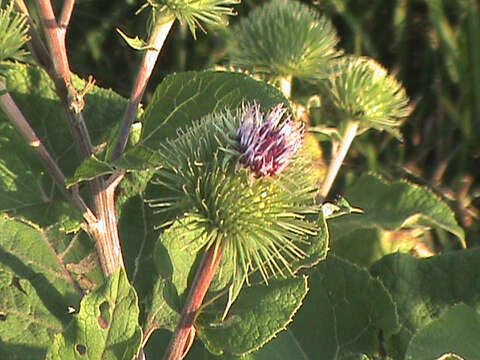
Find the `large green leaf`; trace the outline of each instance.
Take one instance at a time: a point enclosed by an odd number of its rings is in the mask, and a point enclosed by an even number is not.
[[[54,334],[62,330],[71,319],[68,308],[78,306],[83,286],[93,284],[84,273],[71,274],[68,268],[82,262],[82,258],[91,251],[91,244],[78,234],[74,236],[68,236],[56,228],[42,229],[31,223],[1,215],[0,222],[0,353],[7,354],[13,359],[43,359],[47,348],[51,343]]]
[[[129,283],[124,270],[120,271],[110,276],[103,285],[83,298],[79,312],[63,333],[57,335],[47,355],[47,359],[67,360],[71,359],[134,360],[140,346],[142,338],[142,332],[138,322],[139,312],[136,293]]]
[[[228,353],[226,354],[240,355],[255,351],[272,339],[276,334],[285,328],[301,305],[308,290],[306,278],[299,277],[272,281],[268,285],[260,284],[244,288],[230,310],[227,317],[224,321],[221,320],[223,311],[221,304],[203,309],[197,321],[197,333],[211,353],[217,354]]]
[[[367,271],[346,261],[330,255],[318,267],[310,277],[310,292],[306,298],[305,303],[298,313],[291,327],[293,334],[308,358],[322,360],[359,358],[380,353],[383,345],[382,341],[391,337],[399,328],[398,317],[395,305],[390,295],[380,281],[370,276]]]
[[[479,345],[480,329],[480,315],[472,308],[464,304],[458,304],[449,309],[438,318],[427,325],[413,337],[408,347],[405,360],[428,360],[437,359],[445,354],[452,353],[460,356],[465,359],[480,359],[480,349]]]
[[[207,300],[223,292],[222,296],[215,301],[212,306],[206,308],[197,325],[202,328],[200,335],[211,351],[218,353],[225,351],[232,354],[243,354],[259,348],[272,338],[278,331],[282,330],[300,304],[304,294],[299,282],[304,282],[302,278],[278,280],[269,285],[256,285],[242,288],[243,282],[232,290],[235,294],[227,300],[227,291],[232,283],[233,264],[229,262],[230,257],[224,256],[219,269],[210,287]],[[158,275],[151,301],[147,298],[145,329],[158,328],[174,329],[182,307],[187,295],[203,253],[198,247],[185,245],[196,241],[202,243],[195,232],[186,230],[184,219],[176,222],[162,234],[155,248],[154,256]],[[320,231],[316,238],[312,238],[306,250],[307,258],[293,265],[294,270],[313,266],[325,257],[328,245],[328,234],[323,216],[319,220]],[[231,306],[226,320],[245,318],[246,323],[241,322],[226,326],[210,326],[211,323],[220,323],[227,305]],[[273,299],[280,291],[284,291],[287,297],[278,309],[274,309]],[[258,326],[258,332],[264,335],[252,339],[246,330],[248,326]],[[246,310],[253,303],[264,303],[268,307],[272,307],[272,313],[265,308],[252,309],[251,313]]]
[[[387,347],[394,358],[402,358],[406,351],[411,338],[426,325],[440,317],[450,306],[462,302],[478,310],[480,306],[480,290],[478,276],[478,270],[480,266],[480,248],[471,250],[463,250],[426,259],[419,259],[400,253],[387,256],[373,265],[371,269],[372,274],[380,279],[389,291],[398,307],[399,316],[402,327],[400,332],[392,337],[388,342]]]
[[[438,228],[448,231],[457,237],[465,246],[464,231],[457,223],[453,211],[436,195],[427,189],[405,181],[399,181],[389,182],[376,175],[367,174],[362,176],[346,191],[345,196],[351,204],[362,209],[364,213],[332,219],[329,223],[332,239],[332,250],[338,255],[363,265],[369,265],[385,254],[400,250],[409,250],[418,242],[418,238],[412,236],[412,233],[406,230],[418,229],[420,233],[429,228]],[[391,231],[405,230],[404,233],[391,234]]]
[[[125,157],[118,163],[122,166],[129,168],[136,168],[151,165],[155,166],[155,156],[153,152],[164,139],[175,137],[179,128],[184,128],[197,120],[210,113],[222,111],[227,108],[234,109],[240,106],[244,102],[257,102],[266,110],[281,102],[288,104],[288,101],[279,90],[270,85],[239,73],[206,71],[208,72],[188,72],[174,74],[164,79],[155,92],[142,117],[143,123],[142,135],[139,143],[126,153]]]
[[[19,214],[45,227],[59,221],[74,223],[68,225],[68,229],[78,229],[82,218],[71,207],[52,183],[49,176],[31,149],[7,122],[4,114],[0,110],[0,124],[1,128],[0,145],[0,211]],[[72,176],[75,170],[80,164],[75,148],[64,109],[54,90],[54,85],[45,72],[34,65],[12,64],[5,74],[5,83],[13,98],[37,134],[66,176]],[[94,145],[99,145],[106,141],[111,133],[111,129],[121,120],[126,101],[115,92],[94,86],[85,97],[84,117]],[[87,83],[74,76],[74,85],[81,90]]]

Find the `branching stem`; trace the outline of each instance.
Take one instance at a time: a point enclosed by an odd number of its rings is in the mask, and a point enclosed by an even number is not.
[[[65,41],[65,35],[67,28],[62,28],[58,25],[50,0],[35,0],[46,38],[54,70],[50,74],[55,84],[57,92],[66,110],[75,143],[82,159],[88,158],[95,152],[82,113],[84,105],[84,93],[76,90],[72,83]],[[97,222],[89,225],[87,230],[95,242],[100,262],[105,276],[109,276],[124,267],[118,232],[114,198],[114,186],[107,187],[103,178],[96,178],[89,183],[91,197]],[[74,0],[66,0],[62,13],[61,20],[64,25],[68,25],[70,17],[74,4]]]
[[[224,245],[222,244],[216,249],[214,245],[209,248],[205,254],[201,264],[197,272],[192,286],[190,290],[178,324],[164,357],[164,360],[180,360],[185,356],[193,342],[195,335],[195,330],[194,323],[212,281],[221,261],[224,249]]]
[[[87,206],[77,192],[70,192],[65,187],[65,176],[55,161],[39,138],[29,124],[22,113],[8,93],[0,95],[0,107],[17,130],[23,137],[29,145],[37,154],[42,161],[55,182],[63,193],[82,213],[87,223],[92,224],[96,222],[97,220],[95,216]],[[0,91],[6,90],[5,85],[0,80]]]
[[[326,176],[320,189],[320,193],[321,201],[325,200],[325,199],[329,193],[332,186],[342,164],[354,139],[357,134],[359,123],[355,121],[348,121],[346,126],[344,132],[340,146],[338,150],[334,155],[331,160]]]
[[[145,52],[134,84],[132,90],[123,120],[121,126],[116,146],[113,155],[113,160],[118,159],[125,149],[129,136],[132,124],[137,115],[138,109],[147,85],[153,71],[154,67],[167,36],[171,29],[175,19],[171,17],[162,17],[159,15],[150,37],[148,44],[149,48]]]
[[[63,39],[63,42],[65,42],[66,31],[68,27],[71,17],[75,3],[75,0],[65,0],[63,6],[59,21],[60,34]]]

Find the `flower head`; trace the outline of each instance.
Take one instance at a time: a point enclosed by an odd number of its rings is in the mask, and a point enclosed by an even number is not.
[[[289,164],[292,158],[297,152],[301,146],[303,141],[304,129],[302,124],[293,122],[289,116],[283,121],[281,121],[287,110],[282,104],[279,104],[265,116],[260,110],[260,106],[256,104],[246,109],[244,114],[242,123],[237,132],[237,137],[241,154],[240,163],[253,171],[257,177],[273,176],[282,172]]]
[[[303,139],[303,126],[292,121],[286,114],[287,110],[283,105],[278,105],[265,115],[260,110],[260,105],[254,104],[232,112],[228,110],[218,113],[213,113],[181,132],[177,138],[164,142],[158,154],[161,164],[156,171],[153,184],[162,187],[153,193],[163,196],[149,201],[152,206],[167,219],[163,226],[179,221],[184,225],[185,234],[194,234],[184,246],[196,250],[225,244],[224,259],[232,268],[232,278],[245,277],[257,269],[266,282],[270,276],[286,276],[295,272],[298,264],[309,256],[310,246],[319,235],[318,226],[310,217],[318,214],[319,208],[314,202],[315,186],[308,174],[307,161],[299,150]],[[252,181],[252,173],[257,177]]]

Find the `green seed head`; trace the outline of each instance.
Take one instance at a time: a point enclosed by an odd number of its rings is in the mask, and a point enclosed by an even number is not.
[[[408,105],[409,100],[402,85],[381,66],[373,60],[361,57],[348,56],[338,61],[333,68],[327,95],[344,118],[348,120],[359,121],[363,129],[374,128],[387,131],[400,138],[400,135],[397,129],[402,119],[408,116],[411,110]]]
[[[340,55],[335,47],[338,42],[335,30],[327,18],[319,15],[316,11],[299,2],[291,0],[274,0],[252,11],[247,18],[241,20],[232,30],[232,35],[229,51],[232,64],[241,68],[273,77],[285,77],[292,76],[309,79],[325,78],[329,62]]]
[[[289,117],[283,119],[285,111],[280,105],[264,116],[256,105],[243,107],[235,113],[228,111],[210,115],[183,132],[174,140],[169,141],[160,152],[163,163],[155,178],[155,182],[167,195],[151,202],[160,211],[167,212],[173,220],[181,218],[189,219],[185,227],[188,232],[193,231],[198,235],[193,242],[185,245],[197,248],[215,246],[221,242],[225,247],[225,256],[233,261],[239,273],[246,274],[258,269],[265,280],[274,274],[286,275],[290,270],[290,264],[305,257],[303,249],[309,235],[316,235],[316,225],[307,220],[306,215],[318,212],[314,202],[314,187],[306,173],[308,165],[297,146],[290,141],[292,136],[301,142],[302,132],[296,132]],[[288,147],[281,155],[289,154],[287,165],[278,166],[274,161],[265,168],[280,170],[261,173],[255,161],[261,162],[269,157],[268,149],[278,152],[280,146]],[[247,147],[240,145],[244,131],[253,136]],[[246,155],[246,148],[259,150],[258,156]],[[265,141],[265,147],[259,146],[258,141]],[[272,140],[276,135],[282,141],[276,142]],[[287,151],[294,146],[296,151]],[[251,120],[255,113],[255,121]]]

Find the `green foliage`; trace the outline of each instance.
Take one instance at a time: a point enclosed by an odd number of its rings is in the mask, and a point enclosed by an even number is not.
[[[338,58],[336,33],[326,16],[320,16],[315,7],[338,14],[334,20],[340,31],[355,30],[352,37],[342,36],[342,45],[358,54],[378,55],[375,60],[396,70],[419,105],[407,130],[405,153],[389,143],[387,134],[366,134],[355,143],[355,167],[345,167],[350,176],[336,188],[348,199],[323,205],[321,216],[302,213],[315,211],[312,189],[323,155],[302,153],[283,179],[258,180],[237,165],[236,131],[241,117],[240,105],[258,103],[264,112],[287,100],[277,89],[243,74],[227,72],[190,72],[173,74],[160,83],[141,116],[126,155],[113,164],[108,162],[127,101],[112,91],[95,87],[87,94],[84,115],[97,153],[83,162],[75,152],[65,113],[48,76],[39,68],[11,62],[2,74],[13,98],[68,178],[67,185],[85,195],[89,180],[125,169],[129,171],[115,193],[125,270],[103,279],[90,241],[81,229],[82,218],[58,191],[35,154],[0,113],[0,358],[42,360],[50,346],[50,359],[135,359],[142,342],[142,334],[157,329],[146,349],[147,358],[159,357],[174,329],[206,246],[220,237],[241,245],[238,251],[226,251],[195,324],[199,340],[186,359],[395,359],[477,359],[480,326],[478,273],[480,253],[475,249],[435,256],[437,247],[451,248],[451,238],[465,246],[465,234],[445,201],[426,188],[403,181],[388,182],[374,175],[364,175],[352,183],[352,173],[364,168],[362,155],[366,155],[369,166],[386,170],[417,156],[417,148],[425,154],[423,174],[440,173],[446,163],[449,182],[471,172],[477,152],[475,121],[478,117],[479,52],[477,44],[480,32],[478,5],[472,1],[374,1],[366,6],[357,1],[331,0],[305,6],[294,1],[279,0],[266,3],[250,0],[251,15],[236,24],[229,49],[232,63],[264,77],[296,77],[291,107],[293,116],[329,128],[329,134],[341,134],[346,122],[360,123],[360,132],[371,127],[399,136],[398,127],[410,111],[405,90],[381,65],[362,57]],[[175,17],[184,23],[173,36],[184,36],[171,50],[190,61],[165,60],[158,68],[176,71],[203,63],[187,51],[186,30],[222,22],[237,0],[149,0],[156,16]],[[25,20],[9,6],[0,12],[0,61],[21,59],[26,38]],[[475,180],[473,190],[465,189],[456,209],[464,221],[475,218]],[[97,58],[118,63],[98,50],[105,36],[82,24],[82,36]],[[102,5],[92,17],[108,29],[121,18],[119,6]],[[384,255],[394,251],[410,251],[427,242],[432,258],[418,259],[404,254]],[[224,52],[212,51],[215,40],[195,46],[213,65]],[[97,77],[116,77],[126,93],[124,76],[97,68]],[[169,211],[155,214],[144,198],[155,199]],[[326,218],[331,232],[333,252],[325,262],[329,235]],[[257,270],[282,275],[266,282]],[[322,151],[337,153],[336,136]],[[309,105],[317,101],[322,110],[320,120]],[[287,233],[296,247],[277,240]],[[450,150],[460,140],[462,157]],[[341,258],[373,267],[370,272]],[[86,83],[74,76],[74,85],[81,90]],[[276,241],[277,250],[269,254],[268,241]],[[471,230],[468,245],[475,244],[477,234]],[[91,16],[88,6],[80,3],[78,9]],[[289,258],[283,254],[299,250],[300,256]],[[436,119],[427,128],[424,119]],[[110,46],[112,53],[118,54],[118,46]],[[423,44],[411,46],[410,38]],[[157,224],[170,224],[158,230]],[[304,164],[313,160],[316,167]]]
[[[142,131],[140,140],[136,146],[126,152],[123,158],[117,162],[119,166],[129,169],[150,168],[158,166],[159,160],[156,152],[164,139],[173,138],[177,135],[178,129],[182,129],[205,116],[211,113],[218,112],[228,109],[234,111],[243,103],[251,103],[255,101],[260,104],[266,109],[270,108],[279,103],[287,103],[286,99],[279,91],[265,83],[255,80],[249,76],[239,73],[206,71],[208,72],[190,72],[174,74],[166,78],[157,88],[151,100],[142,117]]]
[[[46,358],[50,360],[59,359],[112,359],[130,360],[138,353],[142,338],[142,332],[138,324],[138,317],[139,313],[136,294],[128,281],[125,272],[122,270],[108,278],[104,284],[93,292],[85,296],[82,300],[79,313],[75,315],[72,321],[62,334],[57,334]]]
[[[208,306],[203,310],[197,322],[198,335],[212,353],[217,354],[227,353],[241,355],[254,351],[262,346],[271,339],[280,331],[284,329],[300,306],[308,290],[306,278],[300,277],[273,281],[268,285],[252,285],[244,289],[232,307],[226,319],[222,321],[222,311],[218,308],[213,311]]]
[[[400,250],[408,253],[419,241],[429,228],[443,229],[455,235],[463,246],[466,246],[464,231],[458,224],[452,211],[439,197],[427,189],[405,181],[388,182],[379,176],[371,174],[366,174],[357,179],[348,189],[345,195],[351,203],[363,209],[363,214],[338,218],[328,222],[332,235],[332,249],[336,254],[362,265],[369,265],[386,254]],[[406,230],[403,237],[401,230]],[[399,236],[394,236],[396,231]]]
[[[80,166],[75,170],[74,176],[66,180],[66,187],[68,188],[79,183],[84,181],[91,180],[97,177],[110,174],[114,172],[114,168],[106,162],[99,159],[93,154],[92,156],[82,162]]]
[[[4,114],[0,111],[0,125],[4,135],[0,139],[2,154],[0,161],[3,165],[0,169],[0,194],[4,200],[0,203],[0,207],[5,211],[23,216],[43,226],[47,226],[59,221],[64,222],[67,228],[78,229],[81,218],[76,210],[64,200],[61,192],[57,189],[30,147],[20,137],[11,125],[7,124]],[[72,144],[71,136],[65,113],[54,90],[54,86],[47,74],[38,67],[19,64],[10,64],[4,75],[7,88],[29,122],[39,137],[67,176],[71,176],[80,162]],[[88,116],[87,125],[91,130],[92,141],[96,146],[107,140],[112,129],[123,113],[124,99],[111,90],[94,87],[86,96],[85,116]],[[80,89],[85,85],[85,81],[75,78],[74,82]]]
[[[72,316],[68,311],[68,307],[76,307],[81,297],[81,287],[85,285],[88,276],[94,281],[101,281],[101,277],[86,273],[82,274],[84,281],[69,272],[68,268],[81,260],[91,252],[91,245],[85,243],[80,236],[68,236],[54,228],[42,229],[32,223],[2,215],[0,219],[0,295],[0,352],[9,359],[43,359],[47,349],[56,333],[61,332],[68,324]]]
[[[330,359],[350,359],[353,355],[358,356],[362,354],[373,356],[381,351],[382,341],[388,339],[399,330],[399,325],[396,305],[388,292],[379,280],[369,275],[367,271],[330,254],[327,259],[316,268],[309,280],[311,290],[305,300],[305,304],[299,311],[292,325],[291,329],[301,348],[308,358],[325,360]]]
[[[336,111],[339,111],[344,119],[354,121],[359,121],[362,129],[374,128],[381,131],[385,130],[400,138],[397,128],[400,124],[400,120],[407,117],[410,113],[408,105],[409,100],[403,88],[393,76],[387,74],[386,70],[373,60],[365,58],[349,57],[338,60],[333,67],[327,96],[334,106]]]
[[[2,63],[6,60],[13,60],[20,61],[25,57],[26,53],[22,48],[29,39],[28,32],[27,20],[25,16],[19,13],[14,10],[14,4],[13,0],[5,7],[3,0],[0,0],[0,34],[2,34],[0,38],[0,71],[5,64]]]
[[[282,0],[269,1],[263,6],[252,11],[249,16],[240,20],[232,29],[231,41],[229,45],[229,52],[231,63],[244,69],[274,77],[278,76],[282,77],[293,76],[308,79],[322,78],[326,76],[328,63],[340,54],[335,48],[338,41],[335,30],[328,19],[302,4],[296,1]]]
[[[405,359],[410,360],[421,360],[440,359],[444,354],[453,353],[460,356],[465,359],[474,359],[480,357],[480,351],[477,345],[478,335],[480,332],[480,316],[477,311],[464,304],[456,304],[427,325],[414,336],[408,347]]]
[[[477,270],[480,265],[480,253],[478,249],[471,249],[436,256],[426,259],[417,259],[408,255],[398,254],[386,256],[374,265],[371,270],[372,274],[380,279],[391,294],[397,306],[401,327],[401,331],[390,338],[385,345],[389,353],[395,358],[403,358],[415,335],[419,333],[419,338],[414,351],[421,351],[420,347],[428,345],[421,345],[425,338],[425,334],[431,332],[427,326],[432,323],[432,328],[441,329],[451,315],[435,324],[435,320],[441,318],[442,314],[452,306],[461,302],[470,306],[478,312],[480,305],[480,288],[478,282]],[[459,349],[469,349],[464,345],[469,343],[469,339],[465,337],[463,342],[457,344]],[[456,347],[452,348],[442,347],[444,351],[455,352]],[[432,352],[436,349],[431,347],[425,347],[424,351]],[[464,326],[471,327],[474,322],[463,323]],[[459,324],[450,323],[454,329]],[[466,311],[456,309],[453,313]]]
[[[146,327],[173,329],[178,319],[178,314],[184,302],[191,284],[196,269],[203,254],[199,246],[193,247],[188,245],[199,241],[197,233],[185,230],[185,223],[189,222],[188,218],[175,223],[163,233],[156,245],[154,255],[157,279],[156,283],[157,291],[153,291],[153,298],[146,311],[147,316]],[[224,294],[215,302],[215,306],[209,310],[212,317],[221,318],[234,302],[243,284],[243,278],[238,285],[234,277],[236,264],[228,257],[224,255],[219,270],[210,287],[209,296],[213,297]],[[303,249],[309,257],[292,265],[292,270],[297,271],[301,268],[313,266],[325,257],[328,243],[328,234],[322,217],[319,221],[319,235],[309,237],[309,245]]]

